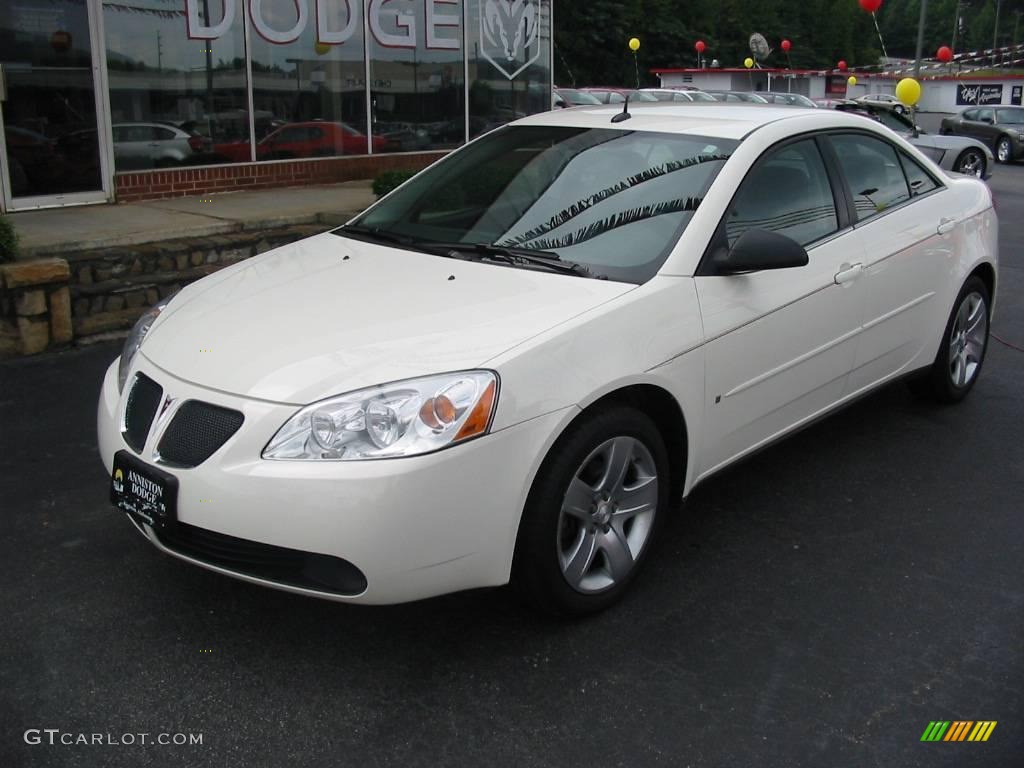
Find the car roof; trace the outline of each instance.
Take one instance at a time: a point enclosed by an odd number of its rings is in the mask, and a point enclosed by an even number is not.
[[[762,126],[781,120],[794,120],[808,122],[807,130],[863,125],[863,118],[834,110],[795,110],[787,106],[751,103],[703,102],[680,103],[672,102],[647,102],[629,104],[630,120],[612,124],[611,118],[622,111],[622,105],[581,106],[573,109],[539,113],[515,121],[512,125],[561,126],[638,130],[732,139],[741,139]]]

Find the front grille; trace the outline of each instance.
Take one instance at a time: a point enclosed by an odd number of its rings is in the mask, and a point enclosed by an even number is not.
[[[162,388],[154,381],[141,373],[136,375],[126,403],[124,436],[127,443],[138,453],[142,451],[153,420],[155,416],[163,394]]]
[[[356,566],[341,558],[270,545],[230,536],[179,522],[168,530],[154,531],[159,542],[168,549],[201,562],[220,567],[235,573],[251,576],[280,584],[348,596],[360,594],[366,589],[367,583],[365,576]]]
[[[160,441],[157,451],[162,462],[184,468],[195,467],[207,459],[225,443],[240,427],[244,419],[243,414],[238,411],[195,400],[184,402],[178,410]]]

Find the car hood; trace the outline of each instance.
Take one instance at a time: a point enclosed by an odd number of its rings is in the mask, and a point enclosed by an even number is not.
[[[325,233],[261,255],[188,286],[162,313],[147,336],[140,354],[168,373],[201,386],[268,401],[303,404],[346,391],[403,378],[482,366],[490,359],[525,340],[636,287],[630,284],[444,258],[356,241]]]

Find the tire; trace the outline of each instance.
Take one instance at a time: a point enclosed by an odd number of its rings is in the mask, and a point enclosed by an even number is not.
[[[955,172],[962,173],[980,178],[984,178],[986,170],[986,161],[984,153],[980,150],[976,148],[967,148],[958,157],[955,162],[953,168]]]
[[[1013,159],[1013,148],[1011,139],[1006,136],[1001,136],[997,141],[995,147],[995,155],[998,162],[1003,163],[1010,163]]]
[[[911,389],[920,396],[942,403],[955,403],[963,399],[971,390],[980,375],[987,349],[989,332],[990,294],[985,284],[978,276],[972,276],[964,284],[955,301],[933,364],[921,377],[911,382]]]
[[[622,596],[645,562],[664,520],[669,503],[671,482],[667,455],[661,435],[649,417],[635,408],[615,405],[571,426],[555,443],[541,467],[529,495],[520,525],[512,569],[512,584],[528,603],[548,614],[578,616],[604,610]],[[631,514],[618,505],[634,503]]]

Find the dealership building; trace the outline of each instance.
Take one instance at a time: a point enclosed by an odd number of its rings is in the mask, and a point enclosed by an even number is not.
[[[550,108],[553,0],[99,0],[0,0],[0,155],[3,159],[0,210],[12,211],[54,206],[190,195],[209,192],[368,178],[389,167],[420,167],[490,128],[515,118]]]

